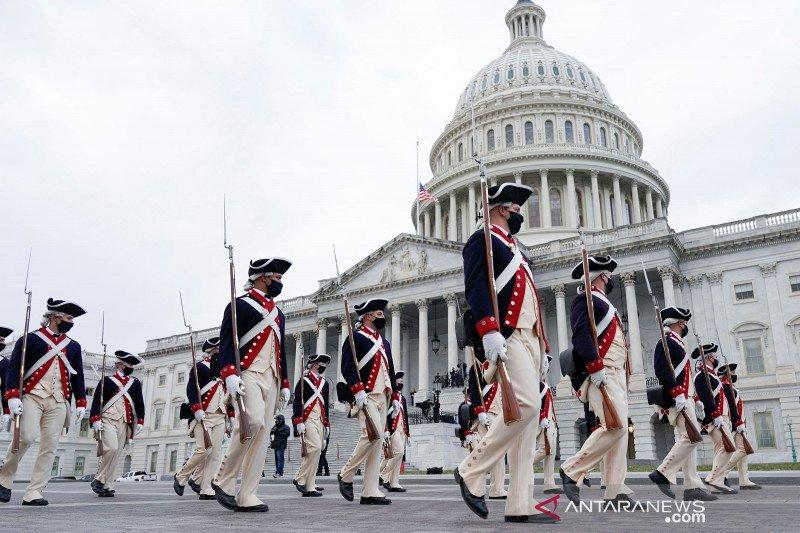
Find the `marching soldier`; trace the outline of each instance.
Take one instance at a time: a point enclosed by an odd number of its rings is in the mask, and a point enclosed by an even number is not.
[[[192,455],[174,476],[173,488],[177,494],[182,496],[187,483],[199,496],[199,500],[215,500],[215,495],[211,485],[219,465],[221,448],[226,431],[226,416],[231,417],[235,416],[232,406],[224,402],[225,395],[224,386],[220,377],[219,349],[220,337],[213,337],[203,342],[204,357],[190,372],[186,390],[189,408],[195,418],[189,424],[188,436],[195,438],[196,446]],[[205,448],[204,427],[211,439],[211,448]],[[197,385],[199,385],[201,399],[197,394]],[[199,382],[195,384],[195,373]]]
[[[379,471],[382,442],[380,438],[370,442],[367,435],[367,416],[378,431],[385,423],[389,401],[397,411],[402,407],[396,383],[391,346],[380,334],[386,322],[384,311],[388,302],[383,299],[371,299],[354,307],[359,319],[353,334],[358,369],[355,364],[348,336],[342,347],[342,374],[354,398],[354,407],[362,427],[362,433],[352,454],[338,475],[340,493],[348,501],[354,500],[353,479],[360,465],[366,462],[360,501],[361,505],[386,505],[392,502],[379,489]]]
[[[690,309],[675,307],[667,307],[660,312],[674,372],[666,360],[664,348],[662,342],[657,342],[654,351],[654,369],[665,396],[670,401],[660,406],[659,411],[665,411],[670,424],[675,428],[675,443],[658,468],[648,476],[666,496],[672,498],[676,496],[669,485],[677,483],[676,476],[678,471],[683,470],[684,501],[698,500],[703,501],[714,501],[717,497],[704,491],[702,481],[697,471],[695,450],[700,443],[692,443],[687,433],[685,417],[679,415],[685,409],[689,409],[691,413],[690,420],[695,420],[695,409],[688,399],[693,397],[694,388],[691,378],[690,357],[683,339],[688,335],[688,323],[692,316]]]
[[[555,484],[554,467],[558,436],[557,430],[555,410],[552,391],[546,379],[552,357],[548,353],[542,374],[544,376],[540,383],[540,390],[541,404],[536,441],[536,448],[533,460],[535,464],[543,460],[543,471],[544,485],[543,494],[557,494],[563,491]],[[545,440],[547,438],[547,447]],[[549,446],[549,454],[547,448]]]
[[[121,450],[136,435],[138,427],[143,425],[145,410],[141,382],[136,378],[131,376],[135,367],[143,361],[139,357],[124,351],[115,351],[117,360],[115,364],[116,372],[110,376],[105,376],[104,381],[95,388],[90,414],[91,428],[101,436],[103,447],[103,453],[99,460],[98,470],[91,484],[92,490],[100,497],[114,497],[113,483],[115,478],[114,474]],[[102,389],[102,403],[100,393]]]
[[[329,415],[329,384],[322,376],[331,360],[330,356],[326,354],[317,354],[309,357],[306,363],[307,370],[295,386],[293,406],[293,415],[292,422],[295,427],[296,434],[302,439],[306,449],[306,456],[301,458],[301,463],[295,476],[293,482],[298,491],[302,493],[303,497],[319,497],[323,494],[317,489],[316,477],[319,460],[326,438],[326,433],[330,432]]]
[[[600,386],[604,386],[619,420],[623,422],[628,420],[627,382],[627,351],[621,320],[616,309],[607,297],[613,290],[612,274],[618,265],[609,255],[588,257],[589,272],[599,353],[591,336],[586,296],[581,289],[571,305],[571,321],[576,368],[580,377],[575,380],[581,384],[577,395],[582,402],[588,402],[591,408],[600,418],[601,426],[592,433],[578,452],[563,462],[560,473],[565,495],[576,505],[580,500],[579,485],[592,468],[603,460],[603,481],[606,487],[604,499],[613,502],[630,501],[631,489],[626,486],[628,433],[625,426],[612,430],[608,429]],[[572,279],[584,281],[582,262],[572,270]]]
[[[5,396],[5,377],[9,362],[5,357],[0,356],[0,405],[1,409],[0,416],[0,431],[4,430],[8,424],[10,419],[10,413]],[[0,353],[6,348],[6,338],[10,336],[13,330],[10,328],[0,326]]]
[[[714,456],[711,470],[705,479],[705,483],[711,487],[711,492],[721,494],[734,494],[738,492],[724,485],[724,468],[730,458],[731,454],[725,451],[722,433],[727,431],[723,414],[725,403],[724,394],[721,380],[717,373],[718,360],[716,354],[719,348],[715,343],[702,345],[704,356],[703,360],[698,361],[698,369],[695,376],[695,401],[698,414],[702,414],[702,423],[714,444]],[[691,358],[698,359],[701,355],[701,347],[698,346],[692,353]]]
[[[747,454],[744,443],[745,438],[746,424],[744,416],[743,403],[735,384],[739,378],[735,372],[738,365],[735,362],[719,367],[719,374],[722,378],[725,395],[728,401],[730,416],[734,430],[734,439],[736,448],[724,469],[725,477],[735,467],[739,471],[739,490],[758,490],[762,487],[749,479],[747,463]]]
[[[62,429],[70,425],[71,401],[75,400],[75,418],[81,420],[86,412],[86,399],[81,346],[65,334],[73,327],[73,319],[85,314],[85,310],[75,303],[49,298],[47,302],[47,309],[39,329],[28,334],[27,352],[25,357],[23,384],[19,382],[23,338],[18,339],[13,350],[5,377],[6,387],[5,395],[11,415],[20,416],[20,444],[18,452],[14,453],[9,449],[5,462],[0,470],[0,502],[9,502],[12,483],[20,461],[32,443],[39,437],[39,450],[31,475],[31,479],[22,500],[22,505],[41,506],[49,504],[42,494],[49,480],[56,449]]]
[[[407,492],[399,483],[400,469],[407,442],[410,438],[406,400],[402,393],[405,372],[399,370],[395,375],[396,390],[401,393],[400,398],[400,410],[393,406],[389,408],[386,420],[386,431],[385,436],[391,451],[391,457],[383,459],[380,470],[380,477],[384,482],[383,486],[390,492]]]
[[[497,379],[496,367],[498,359],[504,361],[509,379],[519,404],[522,419],[509,424],[498,422],[490,425],[486,434],[454,473],[466,505],[480,517],[487,518],[485,475],[508,453],[511,480],[505,507],[505,522],[551,523],[557,520],[535,510],[536,503],[533,497],[533,456],[540,402],[538,387],[543,358],[548,349],[539,318],[543,316],[529,261],[521,252],[514,236],[521,228],[523,217],[519,212],[534,191],[528,187],[508,182],[488,189],[488,206],[496,292],[500,324],[494,314],[493,297],[488,280],[484,232],[481,228],[471,235],[463,249],[465,296],[476,323],[475,329],[482,340],[483,348],[490,366],[487,377],[492,381]]]
[[[234,430],[229,448],[212,485],[218,502],[225,508],[241,512],[267,512],[269,507],[256,496],[256,494],[267,452],[266,444],[273,416],[288,404],[290,393],[284,344],[285,317],[274,300],[282,291],[282,277],[291,265],[290,261],[280,258],[251,260],[248,272],[249,279],[245,286],[246,294],[235,299],[241,363],[241,377],[236,373],[232,330],[231,305],[226,306],[220,330],[220,355],[221,375],[233,402],[240,395],[249,421],[250,439],[243,443],[238,438],[243,420],[238,412],[239,423]],[[235,497],[236,479],[241,470],[242,476],[239,490]]]

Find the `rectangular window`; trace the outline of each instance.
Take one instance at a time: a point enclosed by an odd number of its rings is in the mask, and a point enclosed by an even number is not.
[[[790,289],[792,293],[800,293],[800,274],[795,274],[789,276]]]
[[[758,448],[775,448],[776,446],[775,436],[772,413],[770,412],[764,412],[760,413],[755,413],[754,417],[756,438]]]
[[[185,379],[185,372],[179,372],[177,375],[177,383],[179,384],[184,383]]]
[[[734,285],[735,296],[737,301],[745,301],[754,299],[754,292],[753,285],[750,281],[745,283],[740,283]]]
[[[180,422],[180,404],[176,404],[174,405],[173,406],[173,419],[172,428],[176,430],[179,426]]]
[[[764,373],[764,363],[761,338],[749,338],[741,340],[745,354],[745,361],[748,374],[757,374]]]
[[[88,418],[84,418],[83,420],[82,418],[80,425],[79,436],[83,437],[87,437],[88,436],[89,424],[89,420]]]
[[[166,375],[159,375],[158,382],[158,386],[160,387],[164,387],[166,384]]]
[[[177,450],[172,450],[170,451],[169,462],[169,472],[175,472],[177,468]]]
[[[84,475],[85,463],[85,457],[78,456],[80,457],[76,457],[75,461],[74,476],[76,477],[80,477]]]
[[[164,408],[163,407],[159,407],[155,409],[154,424],[154,429],[157,430],[161,428],[162,420],[164,412]]]
[[[60,457],[55,455],[51,469],[51,477],[59,475]]]
[[[158,452],[156,451],[152,451],[150,457],[149,472],[154,474],[156,472],[158,456]]]

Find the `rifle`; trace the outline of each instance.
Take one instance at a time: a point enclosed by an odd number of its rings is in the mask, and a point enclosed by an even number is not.
[[[344,310],[344,314],[347,327],[349,343],[355,372],[357,377],[359,376],[358,362],[354,339],[354,336],[350,313],[347,293],[343,288],[341,284],[341,276],[339,271],[338,262],[334,244],[333,249],[336,268],[339,287],[342,287],[342,295]],[[364,411],[365,424],[368,441],[373,442],[380,438],[376,426],[370,417],[365,404]]]
[[[103,353],[101,367],[100,394],[100,405],[101,425],[102,423],[102,417],[104,397],[104,390],[105,370],[107,351],[107,345],[104,341],[104,312],[101,313],[101,344],[103,347]],[[104,455],[104,448],[102,440],[102,429],[95,433],[95,439],[97,442],[97,457]]]
[[[495,282],[491,231],[489,218],[488,195],[488,187],[485,175],[481,169],[481,187],[485,258],[486,262],[488,287],[492,305],[494,318],[499,328],[501,323],[499,313],[499,307]],[[509,379],[504,362],[498,357],[496,364],[501,392],[504,422],[508,425],[522,419],[520,407],[512,385]]]
[[[224,210],[223,215],[224,221],[224,246],[228,251],[230,290],[230,302],[232,330],[232,341],[236,375],[241,377],[241,363],[237,320],[236,297],[235,274],[235,267],[233,255],[233,245],[228,243],[227,238],[227,227],[226,204],[224,199]],[[236,398],[239,414],[239,432],[240,442],[243,443],[251,438],[249,419],[245,406],[240,394],[236,394]]]
[[[698,348],[700,352],[701,366],[709,392],[709,394],[712,394],[712,389],[707,367],[706,367],[704,350],[698,334],[694,333],[695,337],[698,344]],[[726,453],[733,453],[736,449],[734,444],[730,437],[722,426],[717,429],[719,429],[724,449]],[[712,395],[712,402],[714,400]]]
[[[25,364],[28,342],[28,332],[30,325],[30,320],[32,297],[32,292],[28,288],[32,249],[29,254],[24,291],[27,296],[25,323],[23,333],[21,354],[20,358],[19,379],[20,400],[22,397],[22,392],[24,388],[24,380]],[[20,448],[21,428],[21,414],[14,415],[14,426],[11,449],[11,453],[18,453]]]
[[[186,322],[185,314],[181,291],[179,291],[179,297],[181,306],[181,310],[184,326],[188,328],[189,334],[190,349],[195,388],[201,407],[202,409],[202,396],[199,384],[196,355],[196,348],[192,326]],[[207,450],[211,449],[212,445],[212,441],[207,429],[202,420],[196,422],[202,428],[204,447]]]
[[[303,415],[305,398],[304,393],[305,385],[305,354],[301,352],[301,375],[300,379],[301,391],[300,399],[301,409],[301,419],[304,423]],[[301,452],[301,458],[305,458],[307,455],[307,447],[305,439],[304,434],[300,434]]]
[[[652,301],[655,314],[656,322],[659,327],[664,355],[669,369],[674,381],[676,378],[675,369],[673,364],[669,347],[664,330],[660,307],[658,305],[652,290],[646,270],[644,266],[643,260],[640,259],[648,292]],[[698,429],[687,413],[685,409],[679,411],[683,418],[687,435],[691,443],[698,443],[702,442],[702,437]],[[690,373],[690,367],[685,370]],[[688,391],[686,391],[687,399],[688,401]]]
[[[742,438],[744,451],[745,451],[746,455],[750,455],[756,452],[747,438],[745,432],[740,433]],[[724,362],[726,366],[726,375],[732,389],[734,388],[732,377],[727,359],[727,357],[723,355]],[[728,406],[732,409],[736,409],[736,405]]]
[[[584,290],[587,306],[587,311],[590,329],[590,333],[596,352],[600,356],[594,312],[591,283],[589,279],[590,275],[588,260],[588,255],[582,232],[580,234],[581,246],[582,264],[584,279]],[[606,428],[611,431],[622,428],[619,418],[606,389],[605,384],[601,384],[598,388],[601,394]]]

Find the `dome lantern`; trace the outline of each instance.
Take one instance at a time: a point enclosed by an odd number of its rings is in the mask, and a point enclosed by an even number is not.
[[[543,42],[542,26],[546,16],[544,10],[539,6],[530,0],[518,0],[517,4],[506,14],[505,20],[510,33],[510,37],[512,45],[518,43],[536,41]]]

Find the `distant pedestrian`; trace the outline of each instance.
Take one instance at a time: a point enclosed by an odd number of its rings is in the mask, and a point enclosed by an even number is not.
[[[270,432],[270,447],[273,448],[275,456],[275,464],[276,470],[273,476],[275,478],[282,477],[284,472],[284,456],[287,445],[287,441],[290,434],[290,427],[285,423],[285,419],[283,415],[279,414],[275,418],[275,424]]]

